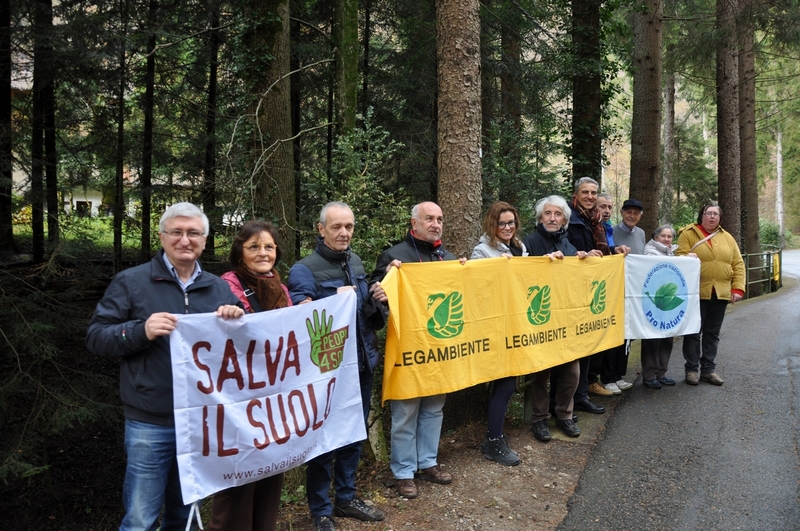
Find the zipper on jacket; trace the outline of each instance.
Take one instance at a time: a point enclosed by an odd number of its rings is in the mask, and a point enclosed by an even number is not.
[[[188,294],[185,290],[184,292],[185,308],[185,314],[188,314],[189,312],[189,305]]]

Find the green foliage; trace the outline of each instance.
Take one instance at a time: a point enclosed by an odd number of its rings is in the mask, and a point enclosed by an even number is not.
[[[5,309],[0,315],[0,374],[4,375],[0,388],[0,413],[3,435],[0,444],[0,481],[29,476],[45,471],[50,466],[45,443],[52,440],[63,430],[97,420],[115,418],[118,410],[109,404],[109,397],[116,391],[115,379],[104,375],[96,368],[75,358],[82,349],[82,344],[76,345],[71,341],[75,336],[82,336],[87,324],[86,310],[73,302],[82,298],[84,286],[71,278],[71,271],[60,264],[61,254],[56,251],[50,261],[36,271],[0,271],[0,307]],[[47,284],[42,284],[43,279],[49,279]]]
[[[674,181],[675,197],[672,224],[677,228],[696,221],[696,213],[701,205],[717,198],[717,178],[710,159],[705,153],[705,146],[702,136],[702,125],[696,124],[681,123],[676,125],[676,147],[674,165]]]
[[[533,207],[538,199],[548,195],[561,193],[560,174],[566,169],[548,164],[548,160],[559,148],[555,143],[549,142],[547,136],[541,136],[525,131],[521,133],[499,123],[493,123],[491,129],[485,137],[486,151],[482,160],[483,194],[483,203],[486,210],[495,201],[507,201],[519,209],[522,220],[522,226],[519,231],[523,235],[533,230],[535,226]]]
[[[790,231],[785,231],[783,238],[783,243],[781,240],[780,228],[778,224],[761,219],[759,223],[760,242],[763,248],[781,248],[782,243],[784,249],[793,249],[797,247],[798,243],[798,238]]]
[[[365,117],[358,118],[363,121],[363,127],[357,127],[349,134],[339,140],[334,150],[331,170],[332,178],[322,175],[307,182],[306,192],[312,203],[306,207],[310,219],[308,225],[315,226],[320,208],[331,199],[348,203],[354,213],[356,225],[352,246],[369,271],[380,252],[391,244],[403,238],[409,226],[411,204],[403,189],[393,186],[391,162],[401,145],[390,139],[388,131],[372,123],[373,115],[371,109]],[[312,249],[315,244],[316,230],[303,239],[307,249]]]

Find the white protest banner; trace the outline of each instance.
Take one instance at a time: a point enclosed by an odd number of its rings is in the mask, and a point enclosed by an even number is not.
[[[652,339],[679,336],[698,332],[700,328],[699,294],[700,272],[700,259],[685,257],[667,257],[636,255],[626,255],[625,260],[625,335],[626,339]]]
[[[175,418],[178,462],[184,503],[188,504],[221,490],[255,481],[288,470],[324,453],[366,438],[360,392],[356,344],[356,293],[349,292],[294,307],[247,315],[239,319],[224,320],[211,313],[179,316],[177,328],[170,336],[173,376]]]

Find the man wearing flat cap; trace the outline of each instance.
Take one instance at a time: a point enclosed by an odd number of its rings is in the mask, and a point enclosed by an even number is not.
[[[613,234],[615,245],[627,245],[630,249],[630,254],[643,254],[646,241],[645,233],[641,228],[637,226],[641,219],[643,211],[643,205],[638,199],[628,199],[623,202],[621,209],[621,223],[614,227]]]
[[[646,240],[644,230],[637,226],[643,213],[643,205],[639,200],[630,198],[624,201],[620,211],[622,220],[618,225],[613,228],[613,236],[615,245],[624,245],[630,248],[630,254],[644,254],[644,247]],[[630,346],[630,339],[625,343],[604,352],[600,374],[600,381],[604,388],[617,394],[634,386],[624,379],[627,369]]]

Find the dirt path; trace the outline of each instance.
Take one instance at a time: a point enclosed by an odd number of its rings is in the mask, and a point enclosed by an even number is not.
[[[336,519],[337,529],[341,531],[394,530],[409,529],[453,531],[505,530],[546,531],[555,529],[566,515],[568,502],[602,425],[599,421],[606,415],[582,423],[588,428],[579,439],[567,439],[551,424],[554,439],[546,444],[534,439],[528,427],[508,430],[509,446],[519,453],[522,463],[515,467],[506,467],[484,458],[479,449],[486,426],[473,425],[442,437],[439,459],[440,465],[454,476],[454,483],[444,486],[418,480],[419,498],[412,500],[400,498],[393,486],[393,478],[387,464],[380,464],[371,469],[362,471],[359,484],[359,495],[377,504],[386,514],[386,520],[376,523],[364,523],[349,519]],[[288,531],[311,530],[311,524],[306,505],[301,503],[285,506],[279,529]]]

